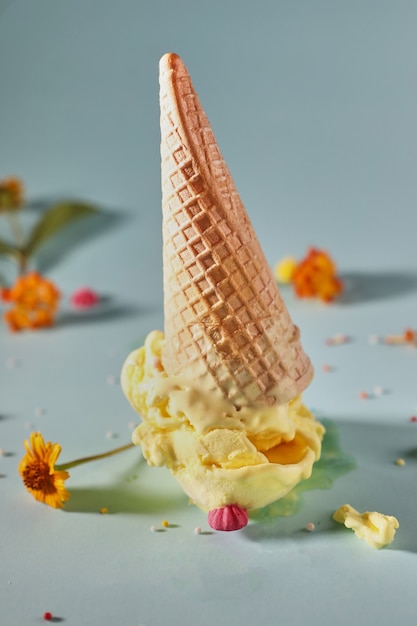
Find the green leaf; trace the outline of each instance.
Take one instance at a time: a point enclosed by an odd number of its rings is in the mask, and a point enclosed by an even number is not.
[[[4,254],[14,256],[18,256],[20,251],[17,247],[3,240],[0,240],[0,254]]]
[[[36,251],[51,237],[63,228],[77,219],[91,215],[98,211],[91,205],[75,202],[62,202],[49,208],[35,225],[30,233],[25,246],[25,254],[29,257]]]

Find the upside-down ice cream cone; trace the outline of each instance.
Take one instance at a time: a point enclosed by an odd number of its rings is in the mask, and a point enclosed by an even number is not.
[[[164,297],[165,336],[155,331],[149,335],[144,347],[130,355],[123,369],[122,380],[125,393],[144,420],[134,433],[133,440],[141,445],[149,464],[169,467],[191,499],[209,513],[209,522],[215,528],[226,530],[241,528],[247,521],[247,511],[267,504],[283,496],[300,480],[309,476],[314,462],[319,456],[323,429],[301,403],[300,395],[312,379],[313,369],[301,346],[298,328],[292,323],[271,271],[183,63],[176,54],[167,54],[160,61],[160,76]]]
[[[167,373],[175,375],[187,368],[212,377],[214,388],[218,389],[238,407],[255,402],[268,405],[291,400],[306,388],[312,377],[312,367],[300,344],[298,328],[293,325],[279,292],[271,270],[217,144],[212,130],[195,92],[184,64],[177,55],[167,54],[160,63],[161,147],[162,167],[163,251],[164,283],[165,343],[162,360]]]

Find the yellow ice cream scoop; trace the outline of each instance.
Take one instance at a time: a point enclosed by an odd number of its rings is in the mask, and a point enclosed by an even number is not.
[[[230,530],[247,523],[247,511],[258,509],[286,495],[300,480],[309,478],[314,462],[319,458],[324,428],[311,414],[298,397],[287,403],[268,407],[245,407],[238,410],[220,394],[205,388],[201,378],[197,382],[185,375],[169,376],[160,362],[165,341],[163,333],[154,330],[148,336],[143,347],[131,353],[123,366],[121,380],[123,390],[132,405],[140,414],[143,420],[133,433],[133,442],[140,445],[149,465],[168,467],[192,502],[209,514],[209,523],[217,529]]]

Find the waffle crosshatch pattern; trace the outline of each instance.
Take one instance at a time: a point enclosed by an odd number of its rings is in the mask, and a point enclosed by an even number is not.
[[[210,125],[197,97],[186,69],[178,57],[171,54],[162,58],[160,68],[161,141],[164,263],[165,346],[163,356],[164,367],[169,374],[178,374],[191,367],[195,377],[210,373],[214,388],[219,388],[237,407],[256,402],[267,405],[292,399],[304,390],[312,378],[312,365],[300,346],[298,328],[293,325],[249,219],[218,147]]]

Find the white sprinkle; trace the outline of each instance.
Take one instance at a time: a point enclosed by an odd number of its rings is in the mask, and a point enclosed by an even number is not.
[[[115,432],[109,431],[106,434],[106,438],[108,439],[112,439],[117,438],[117,434],[113,433]]]
[[[157,526],[153,525],[150,527],[151,532],[156,532],[157,530]]]
[[[198,535],[202,533],[202,529],[201,527],[197,527],[194,529],[194,533]]]
[[[312,522],[310,522],[306,524],[306,530],[309,532],[311,532],[315,530],[315,524]]]
[[[118,380],[116,376],[112,375],[108,375],[106,380],[108,385],[114,385],[116,384]]]
[[[369,344],[374,345],[380,342],[380,340],[379,336],[375,335],[370,335],[368,338],[368,340]]]
[[[18,359],[14,357],[11,357],[7,359],[6,364],[9,369],[14,369],[18,367],[19,365],[19,361]]]
[[[34,410],[34,415],[38,417],[46,414],[46,410],[42,407],[36,407]]]
[[[1,448],[0,449],[0,456],[5,456],[5,450]]]
[[[376,386],[373,391],[375,395],[380,396],[384,394],[384,388],[380,386]]]
[[[131,420],[128,424],[128,426],[130,430],[134,430],[136,427],[136,422],[132,421]]]

